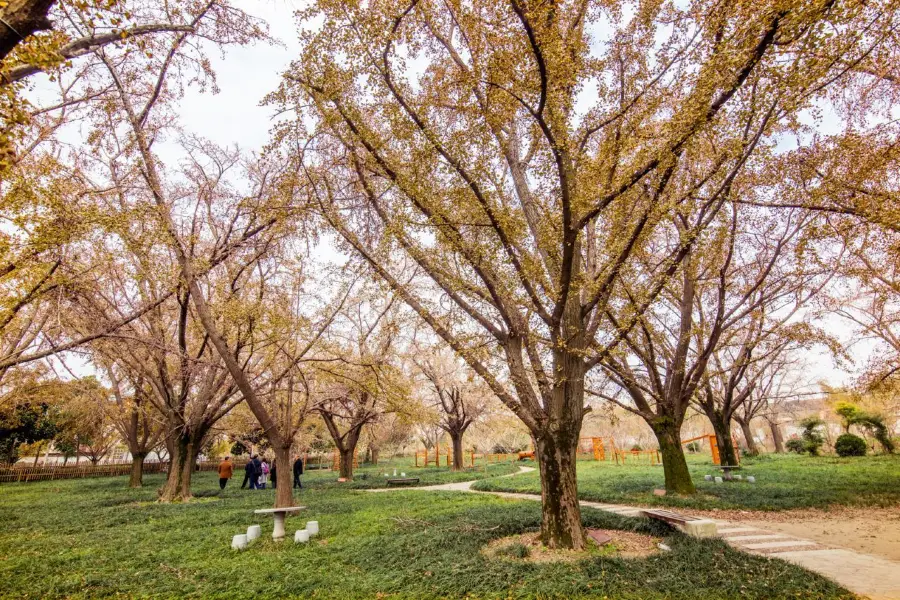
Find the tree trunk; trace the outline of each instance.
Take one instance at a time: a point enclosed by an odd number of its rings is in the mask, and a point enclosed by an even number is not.
[[[36,32],[50,29],[52,25],[47,16],[49,10],[56,0],[10,0],[0,11],[0,17],[3,21],[0,25],[0,60],[6,57],[19,42]]]
[[[688,469],[680,438],[680,427],[676,426],[670,418],[664,418],[663,422],[656,423],[653,428],[658,441],[663,463],[665,482],[665,488],[668,492],[682,494],[692,494],[696,491]]]
[[[274,447],[276,469],[278,474],[278,484],[276,485],[275,504],[275,508],[287,507],[294,506],[293,489],[292,485],[293,477],[293,473],[290,448]]]
[[[355,448],[355,444],[351,445],[348,444],[343,450],[339,450],[339,477],[348,480],[352,480],[353,476],[353,460]]]
[[[780,454],[785,452],[782,433],[780,427],[777,422],[773,421],[769,421],[769,424],[773,439],[773,443],[775,448],[775,452]]]
[[[452,443],[452,465],[451,469],[454,471],[461,471],[463,468],[463,446],[462,442],[463,436],[463,432],[448,432]]]
[[[581,518],[580,507],[577,496],[576,459],[578,440],[578,430],[570,435],[564,435],[559,432],[536,437],[535,451],[539,466],[541,478],[542,517],[541,522],[541,540],[547,547],[554,548],[583,549],[585,541]]]
[[[739,424],[746,442],[749,454],[756,457],[759,453],[758,446],[754,440],[750,425],[750,421],[737,420]]]
[[[132,465],[129,483],[129,487],[134,488],[142,487],[143,482],[142,481],[144,460],[148,454],[145,452],[139,452],[135,453],[132,453]]]
[[[200,443],[196,442],[189,436],[179,436],[172,444],[170,451],[170,459],[167,479],[160,491],[159,502],[173,502],[186,501],[191,498],[191,482],[195,462],[200,449]]]
[[[379,457],[379,448],[370,446],[371,455],[370,458],[372,465],[378,465]]]
[[[67,462],[69,458],[69,456],[68,455],[64,455],[64,459],[63,466],[66,466]]]
[[[725,416],[722,412],[711,407],[706,403],[702,403],[701,408],[709,420],[715,433],[717,446],[719,453],[721,465],[737,466],[739,464],[737,455],[732,442],[731,431],[731,420],[730,416]]]

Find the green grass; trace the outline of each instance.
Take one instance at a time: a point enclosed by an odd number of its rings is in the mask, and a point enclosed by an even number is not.
[[[0,598],[192,597],[197,598],[516,598],[703,599],[774,598],[813,599],[852,598],[849,593],[825,579],[784,562],[739,553],[718,540],[697,540],[672,532],[663,525],[586,508],[584,522],[595,527],[633,530],[664,536],[673,551],[642,559],[593,556],[577,563],[533,564],[511,559],[486,559],[478,550],[489,541],[539,528],[539,503],[463,493],[407,491],[377,494],[335,487],[323,473],[308,477],[299,501],[310,510],[288,521],[289,534],[309,519],[319,520],[322,535],[309,545],[270,542],[271,520],[252,516],[253,509],[272,505],[274,491],[241,491],[234,482],[220,495],[214,473],[201,473],[194,479],[198,501],[174,505],[155,504],[155,490],[162,482],[162,476],[147,476],[147,487],[135,491],[125,487],[125,477],[0,485]],[[263,524],[263,537],[240,554],[229,549],[230,538],[254,522]]]
[[[826,508],[830,506],[894,506],[900,503],[900,456],[880,456],[847,458],[825,457],[802,457],[794,455],[770,455],[744,460],[741,475],[754,475],[757,483],[737,482],[714,483],[705,481],[703,475],[720,475],[705,456],[689,456],[689,467],[698,492],[696,497],[653,496],[653,489],[665,486],[662,467],[630,464],[621,467],[609,462],[582,461],[578,463],[578,488],[581,499],[613,503],[657,505],[703,509],[729,509],[782,510],[800,508]],[[475,484],[475,489],[515,492],[540,493],[540,486],[537,472],[484,481]]]
[[[397,472],[397,478],[401,478],[401,473],[405,473],[407,478],[420,478],[417,484],[407,484],[410,488],[456,482],[477,480],[516,473],[520,466],[516,463],[506,463],[492,464],[485,467],[480,465],[476,468],[455,472],[448,467],[416,468],[411,459],[400,458],[392,461],[386,461],[376,466],[364,465],[354,470],[354,478],[353,482],[337,483],[337,472],[326,470],[311,470],[304,474],[303,481],[312,481],[324,486],[357,489],[387,488],[387,478],[393,478],[394,468]]]

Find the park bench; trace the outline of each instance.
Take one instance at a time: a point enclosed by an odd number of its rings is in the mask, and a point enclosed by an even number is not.
[[[286,514],[295,513],[307,508],[303,506],[295,506],[293,507],[286,507],[254,510],[254,514],[272,514],[274,518],[273,541],[282,541],[285,536],[285,531],[284,527]]]
[[[665,522],[694,537],[715,537],[717,533],[716,523],[712,520],[682,515],[671,511],[659,509],[642,510],[642,515],[649,518]]]
[[[418,478],[392,478],[387,480],[387,485],[409,485],[419,483],[420,479]]]

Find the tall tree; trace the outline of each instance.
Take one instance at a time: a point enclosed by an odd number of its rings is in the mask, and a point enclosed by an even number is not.
[[[335,344],[330,354],[335,358],[317,363],[317,396],[316,409],[326,426],[338,453],[340,478],[349,480],[353,478],[354,457],[364,428],[403,404],[405,393],[402,375],[396,366],[399,331],[398,304],[393,294],[381,299],[378,286],[362,287],[354,298],[342,312],[341,318],[329,335]]]
[[[303,32],[304,55],[290,69],[275,100],[302,114],[298,126],[281,130],[286,138],[312,122],[314,140],[297,144],[309,191],[347,247],[358,254],[451,346],[527,426],[534,437],[542,484],[542,540],[552,547],[584,547],[575,476],[575,457],[585,408],[584,379],[637,324],[725,200],[736,177],[765,158],[778,137],[799,129],[794,118],[838,81],[851,104],[860,101],[845,64],[879,62],[871,50],[887,43],[897,12],[872,5],[814,2],[788,6],[773,1],[749,5],[696,0],[679,6],[634,2],[627,7],[587,2],[438,2],[426,0],[386,0],[372,4],[320,0],[302,14],[323,24]],[[676,233],[670,226],[672,209],[687,204],[698,218]],[[482,355],[487,344],[505,358],[504,373],[488,369]],[[407,266],[400,257],[416,262],[422,276],[409,284],[399,272]],[[641,260],[659,247],[654,260]]]
[[[109,408],[110,415],[113,425],[128,448],[133,463],[129,480],[129,487],[142,487],[144,462],[147,456],[162,440],[165,429],[162,423],[162,415],[153,409],[153,404],[148,397],[151,392],[145,382],[143,373],[135,374],[129,369],[122,369],[123,373],[117,374],[115,366],[108,364],[106,368],[116,406]]]
[[[450,437],[452,446],[452,469],[457,472],[463,468],[463,437],[468,429],[486,410],[488,391],[474,384],[471,374],[467,374],[456,362],[456,357],[436,350],[421,362],[417,361],[418,368],[429,383],[437,399],[435,406],[439,413],[438,425]]]

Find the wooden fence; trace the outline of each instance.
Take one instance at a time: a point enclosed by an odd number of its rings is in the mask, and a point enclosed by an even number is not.
[[[96,465],[86,464],[59,466],[22,466],[0,467],[0,483],[41,481],[52,480],[131,475],[132,462],[122,462]],[[143,474],[161,473],[166,472],[168,467],[168,462],[144,461]],[[219,461],[205,461],[196,463],[196,471],[217,471]],[[243,468],[247,461],[235,461],[235,470]]]

